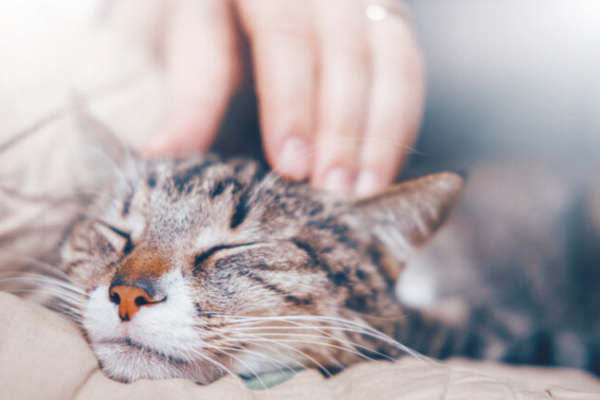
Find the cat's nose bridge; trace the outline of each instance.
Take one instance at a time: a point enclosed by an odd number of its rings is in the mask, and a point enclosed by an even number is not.
[[[141,287],[122,285],[118,285],[116,286],[112,286],[109,291],[109,297],[111,301],[119,306],[119,316],[122,322],[129,321],[139,311],[142,306],[151,306],[160,303],[162,300],[157,301],[149,295],[147,291]]]
[[[163,301],[164,297],[157,293],[157,285],[160,279],[170,268],[170,264],[167,258],[162,253],[154,251],[142,251],[139,249],[126,258],[117,270],[111,281],[108,294],[110,301],[119,306],[119,316],[123,322],[128,321],[139,311],[141,307],[153,305]],[[162,298],[157,299],[157,296]]]
[[[117,270],[112,280],[111,285],[123,285],[139,286],[140,281],[148,284],[155,282],[164,274],[169,271],[171,266],[169,260],[162,253],[155,251],[140,251],[129,256]],[[151,296],[154,294],[150,292]]]

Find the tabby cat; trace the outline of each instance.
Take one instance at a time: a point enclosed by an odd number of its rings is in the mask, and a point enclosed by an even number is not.
[[[212,153],[178,160],[147,160],[133,153],[87,115],[79,119],[93,147],[101,149],[94,165],[99,189],[67,230],[60,247],[60,269],[67,274],[78,301],[66,299],[56,306],[79,321],[105,373],[118,381],[131,382],[141,379],[185,378],[207,384],[227,373],[249,376],[290,368],[317,367],[326,375],[364,359],[393,359],[407,353],[441,358],[458,355],[531,362],[550,351],[548,341],[540,341],[536,322],[500,309],[443,306],[424,310],[408,307],[397,300],[395,287],[407,261],[447,219],[463,191],[463,178],[453,173],[439,173],[399,184],[379,195],[366,199],[345,199],[311,189],[307,184],[291,184],[264,170],[253,161],[240,158],[222,159]],[[544,361],[570,363],[569,356]],[[421,291],[407,280],[401,287]],[[586,357],[581,366],[591,367]]]
[[[328,371],[339,369],[365,358],[397,357],[402,349],[392,337],[411,346],[427,327],[410,324],[403,318],[407,311],[396,302],[394,294],[395,281],[407,256],[424,243],[446,218],[460,196],[463,178],[447,172],[401,184],[374,198],[350,201],[312,190],[307,184],[292,184],[264,172],[252,161],[241,159],[222,160],[211,154],[176,160],[149,161],[132,154],[97,124],[85,117],[85,131],[105,149],[97,169],[103,168],[100,191],[68,230],[61,248],[62,269],[84,292],[81,324],[106,374],[125,383],[144,378],[186,378],[203,383],[211,382],[227,371],[247,376],[284,368],[315,367]],[[447,352],[465,345],[456,341],[438,344]]]

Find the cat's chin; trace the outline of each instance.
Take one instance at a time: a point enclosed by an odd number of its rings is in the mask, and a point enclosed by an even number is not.
[[[213,365],[201,365],[195,362],[189,362],[161,354],[150,349],[127,341],[116,341],[93,344],[93,349],[100,362],[101,368],[106,375],[115,380],[126,383],[130,383],[142,379],[150,379],[154,380],[179,378],[192,380],[200,384],[207,384],[217,379],[222,375]]]

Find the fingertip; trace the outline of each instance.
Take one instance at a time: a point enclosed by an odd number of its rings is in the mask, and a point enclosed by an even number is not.
[[[275,170],[286,178],[295,182],[306,180],[310,174],[311,162],[310,149],[308,144],[303,138],[294,136],[284,140],[280,154],[278,154],[275,166]]]
[[[150,140],[142,147],[141,151],[142,155],[152,158],[159,157],[167,154],[166,150],[168,145],[169,145],[168,136],[166,136],[161,131],[150,138]]]
[[[371,170],[364,170],[359,173],[356,183],[354,187],[354,194],[359,197],[367,197],[372,196],[384,190],[388,186],[390,182],[384,178],[381,174],[375,171]]]
[[[327,192],[338,195],[347,196],[351,195],[353,193],[356,177],[354,173],[349,169],[345,167],[333,167],[328,170],[323,178],[321,188]]]

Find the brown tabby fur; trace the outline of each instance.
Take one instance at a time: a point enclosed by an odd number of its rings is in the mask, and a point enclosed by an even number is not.
[[[90,303],[98,295],[110,315],[112,328],[103,327],[93,314],[95,306],[82,304],[84,329],[107,374],[124,382],[144,378],[184,377],[200,382],[211,382],[227,370],[243,374],[254,374],[278,368],[306,366],[335,371],[365,358],[398,357],[403,349],[392,337],[409,342],[421,333],[404,321],[405,309],[395,300],[394,285],[408,255],[427,241],[434,231],[443,223],[459,198],[463,180],[455,174],[443,173],[400,184],[375,197],[364,200],[347,200],[313,190],[306,184],[293,184],[261,171],[254,162],[241,159],[222,161],[212,154],[179,160],[147,161],[133,155],[86,117],[84,127],[95,146],[102,142],[104,174],[105,187],[67,231],[61,248],[62,268],[74,283],[84,288]],[[184,313],[158,340],[134,340],[125,333],[109,336],[101,332],[137,322],[116,322],[117,305],[109,302],[108,288],[120,285],[142,286],[155,299],[164,299],[163,303],[140,311],[139,315],[168,307],[173,294],[161,278],[175,275],[189,294],[185,301],[193,305],[192,336],[172,349],[170,343],[180,341],[177,324],[191,316]],[[252,336],[235,335],[240,321],[252,325]],[[261,343],[261,335],[276,342]],[[167,324],[156,314],[156,322]],[[298,320],[280,318],[297,316]]]

